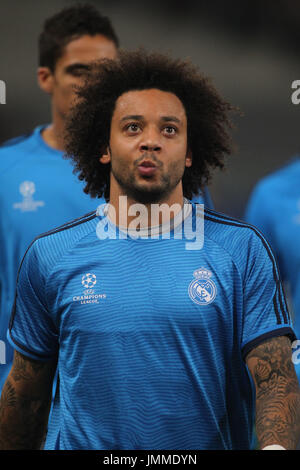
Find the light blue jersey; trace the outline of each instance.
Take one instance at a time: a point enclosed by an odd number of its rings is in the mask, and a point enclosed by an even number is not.
[[[42,126],[35,128],[32,134],[12,140],[0,146],[0,339],[5,345],[5,364],[0,363],[0,393],[12,363],[13,351],[10,345],[6,340],[6,334],[13,303],[18,267],[27,248],[34,238],[40,234],[97,208],[99,201],[91,198],[83,192],[83,185],[73,173],[71,162],[63,158],[63,153],[48,146],[41,136]]]
[[[29,135],[14,139],[0,146],[0,340],[5,352],[4,358],[0,357],[0,393],[12,364],[13,350],[6,340],[6,333],[13,303],[17,273],[18,267],[27,248],[35,237],[70,220],[81,216],[97,208],[101,200],[92,198],[83,192],[84,184],[72,173],[73,169],[70,161],[63,158],[63,153],[48,146],[41,136],[41,132],[45,126],[39,126]],[[196,202],[205,203],[206,207],[212,208],[212,203],[207,187],[202,194],[195,198]]]
[[[164,231],[150,238],[125,235],[106,219],[102,210],[60,227],[37,238],[30,246],[23,260],[18,277],[16,296],[8,337],[13,347],[23,354],[38,360],[48,360],[58,355],[59,386],[49,424],[46,449],[246,449],[251,448],[254,414],[253,384],[244,360],[248,352],[266,339],[280,335],[294,337],[273,254],[263,236],[252,227],[209,210],[205,211],[203,248],[187,249],[188,228],[196,233],[202,214],[198,205],[188,203],[183,220],[168,232]],[[100,239],[105,227],[107,236]]]
[[[255,188],[249,201],[245,217],[248,222],[258,227],[264,234],[270,243],[277,258],[281,275],[284,281],[289,284],[293,304],[293,308],[295,331],[298,339],[300,339],[300,158],[296,157],[285,166],[262,180]],[[296,372],[300,380],[300,364],[296,364]],[[299,358],[296,353],[296,362]]]

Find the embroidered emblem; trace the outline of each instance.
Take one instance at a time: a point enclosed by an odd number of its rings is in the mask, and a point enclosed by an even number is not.
[[[212,272],[202,267],[194,271],[193,275],[196,279],[191,282],[188,289],[188,293],[191,300],[197,304],[202,305],[207,305],[211,303],[215,300],[217,293],[217,289],[215,283],[210,279],[212,276]]]

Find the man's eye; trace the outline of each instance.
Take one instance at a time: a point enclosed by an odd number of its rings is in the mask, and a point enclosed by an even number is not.
[[[177,129],[175,127],[171,126],[166,126],[164,129],[165,133],[169,135],[175,135],[177,131]]]
[[[90,70],[87,68],[77,68],[70,71],[70,74],[75,77],[80,77],[87,76],[89,74]]]
[[[76,77],[81,76],[87,73],[85,72],[87,71],[79,70],[74,70],[72,73],[72,75]]]
[[[139,125],[134,123],[132,123],[126,126],[126,130],[130,131],[131,132],[137,132],[139,129]]]

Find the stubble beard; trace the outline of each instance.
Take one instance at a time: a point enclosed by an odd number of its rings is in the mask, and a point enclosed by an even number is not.
[[[135,163],[134,170],[128,174],[128,168],[119,168],[116,170],[112,164],[111,170],[114,177],[122,189],[126,196],[141,204],[154,204],[165,200],[182,179],[182,174],[178,175],[177,164],[171,164],[169,170],[168,174],[164,173],[161,174],[160,181],[151,185],[141,184],[136,181],[135,171],[140,162],[146,157],[142,155]],[[155,163],[159,167],[158,172],[162,165],[154,155],[149,156]],[[150,179],[153,177],[144,177],[145,181]]]

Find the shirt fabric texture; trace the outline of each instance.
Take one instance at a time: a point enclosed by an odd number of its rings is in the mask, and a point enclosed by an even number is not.
[[[46,449],[250,449],[253,436],[254,410],[254,388],[244,360],[248,352],[267,338],[284,335],[295,338],[291,325],[274,256],[263,235],[254,227],[209,210],[200,211],[201,205],[190,204],[190,214],[170,232],[152,238],[124,236],[105,217],[105,212],[101,209],[40,236],[32,243],[23,259],[18,278],[14,308],[11,317],[8,338],[14,348],[29,357],[39,360],[48,360],[58,355],[59,384],[50,418]],[[204,244],[202,249],[186,249],[188,234],[183,228],[196,229],[201,217],[204,224]],[[107,230],[107,239],[98,238],[104,224]]]

